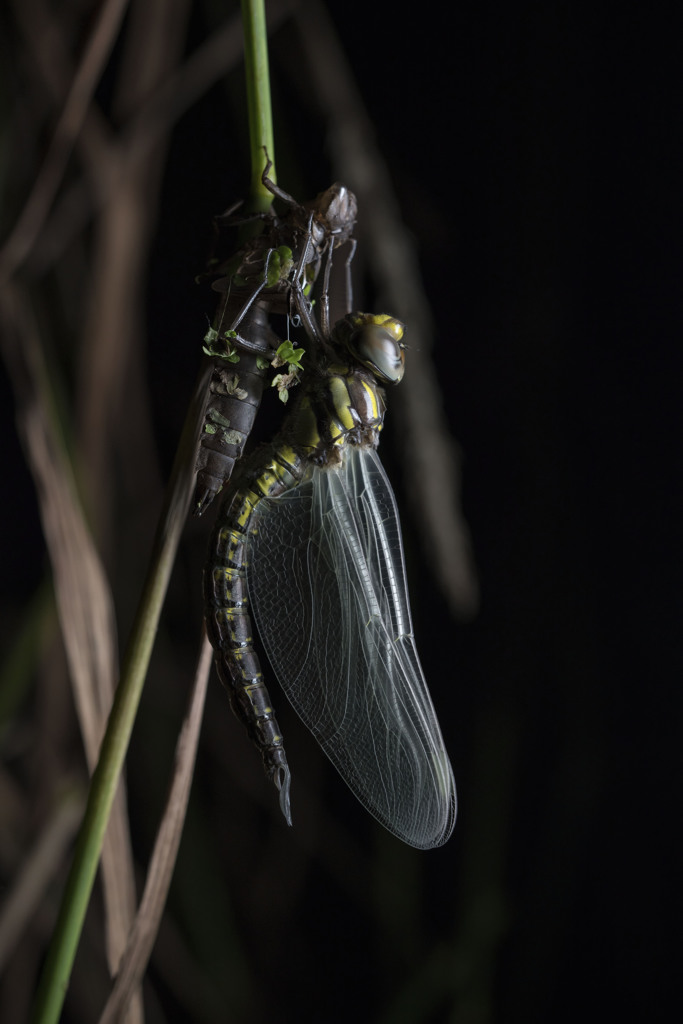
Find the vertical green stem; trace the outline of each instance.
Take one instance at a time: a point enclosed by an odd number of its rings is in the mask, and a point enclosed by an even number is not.
[[[37,994],[32,1018],[33,1024],[57,1024],[64,999],[97,869],[103,840],[114,796],[127,751],[177,546],[188,509],[197,426],[201,421],[208,380],[200,377],[182,435],[144,588],[97,766],[92,779],[88,801],[52,942]],[[264,0],[242,0],[252,179],[250,192],[252,209],[265,212],[271,207],[272,195],[262,184],[261,177],[265,162],[265,150],[273,161],[274,149],[268,67]],[[274,166],[269,175],[275,179]]]
[[[193,478],[192,468],[208,381],[206,370],[200,377],[186,420],[169,484],[146,579],[97,766],[92,778],[88,800],[52,941],[36,998],[32,1019],[35,1024],[57,1024],[70,976],[99,861],[105,831],[129,742],[150,658],[157,626],[178,544],[186,518]]]
[[[261,178],[265,163],[264,146],[273,165],[268,175],[275,181],[274,148],[267,43],[267,35],[264,0],[241,0],[245,53],[245,63],[251,166],[250,202],[253,209],[263,212],[269,211],[273,196],[263,185]]]

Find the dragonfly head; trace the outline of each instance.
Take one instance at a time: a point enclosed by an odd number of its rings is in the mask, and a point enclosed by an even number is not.
[[[333,238],[333,243],[335,247],[348,239],[351,235],[357,216],[357,201],[354,193],[340,183],[336,183],[317,196],[312,205],[315,219],[321,223],[325,229]]]
[[[402,341],[404,326],[402,322],[385,314],[351,313],[336,324],[333,333],[334,339],[341,343],[354,359],[371,371],[383,383],[400,383],[404,373],[404,348]]]

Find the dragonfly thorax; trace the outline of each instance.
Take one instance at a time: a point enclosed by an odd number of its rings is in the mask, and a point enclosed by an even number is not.
[[[319,372],[316,382],[309,380],[308,388],[302,393],[283,430],[283,436],[292,447],[315,465],[332,467],[339,464],[344,449],[348,446],[374,448],[378,446],[385,410],[384,395],[373,374],[362,366],[334,364]]]

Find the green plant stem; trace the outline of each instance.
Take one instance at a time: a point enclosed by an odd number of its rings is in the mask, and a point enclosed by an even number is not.
[[[32,1017],[33,1024],[57,1024],[64,999],[97,869],[104,835],[119,778],[122,770],[150,658],[159,618],[189,503],[193,464],[207,390],[209,368],[205,363],[185,422],[148,571],[96,769],[93,775],[88,800],[50,949],[37,994]],[[274,148],[268,66],[264,0],[242,0],[252,178],[250,196],[252,210],[268,212],[273,198],[262,182],[261,177],[265,163],[265,152],[274,160]],[[269,174],[275,180],[274,165]]]
[[[261,178],[265,163],[265,150],[273,164],[269,173],[272,180],[276,180],[267,43],[267,35],[264,0],[241,0],[245,51],[245,65],[251,164],[250,204],[253,210],[266,213],[270,208],[273,196],[263,185]]]
[[[32,1020],[36,1024],[57,1024],[66,991],[97,869],[104,835],[130,738],[150,658],[159,618],[189,504],[198,429],[201,422],[209,375],[206,368],[201,373],[184,426],[155,540],[149,567],[96,769],[92,778],[88,800],[50,949],[37,994]]]

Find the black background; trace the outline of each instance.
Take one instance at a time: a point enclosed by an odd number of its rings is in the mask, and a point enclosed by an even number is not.
[[[269,935],[267,905],[249,920],[249,867],[231,868],[229,845],[243,842],[224,822],[189,823],[217,838],[221,871],[239,888],[236,928],[255,996],[223,1019],[551,1022],[666,1018],[674,995],[677,841],[673,824],[679,816],[680,582],[681,169],[679,33],[665,12],[606,5],[487,3],[424,9],[335,2],[327,4],[353,68],[416,246],[435,321],[434,354],[449,424],[463,452],[464,502],[480,578],[481,609],[472,623],[453,623],[417,549],[411,556],[415,631],[459,784],[460,814],[454,837],[444,849],[415,857],[375,834],[333,781],[328,800],[365,853],[355,899],[312,858],[283,932]],[[207,249],[210,217],[244,191],[245,162],[223,130],[225,96],[218,86],[178,126],[169,155],[149,283],[150,377],[165,468],[196,368],[196,346],[211,301],[192,282]],[[296,142],[296,161],[283,149],[278,180],[297,196],[316,193],[334,177],[325,156],[325,128],[298,98],[285,69],[295,46],[285,25],[272,42],[276,132]],[[4,505],[13,540],[3,542],[3,576],[24,601],[41,574],[23,555],[39,525],[13,439],[7,444],[14,474]],[[299,864],[294,855],[274,867],[272,898],[280,902]],[[203,534],[193,525],[180,585],[188,588]],[[221,693],[211,693],[209,731],[230,727]],[[220,788],[207,753],[200,758],[197,785]],[[202,18],[194,14],[189,47],[207,32]],[[149,754],[133,747],[132,764],[143,767]],[[264,814],[263,843],[276,827]],[[398,497],[411,481],[404,466]],[[407,534],[420,524],[405,518]]]

